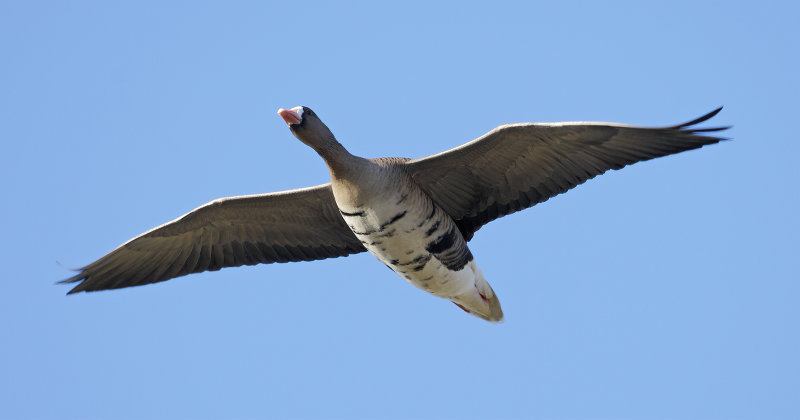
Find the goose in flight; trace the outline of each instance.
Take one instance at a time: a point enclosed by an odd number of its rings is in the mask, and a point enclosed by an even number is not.
[[[331,182],[322,185],[273,193],[216,199],[176,219],[133,238],[60,283],[78,283],[68,294],[128,287],[160,282],[184,275],[235,266],[332,258],[368,251],[411,284],[434,295],[449,300],[468,313],[495,323],[504,318],[500,303],[466,244],[479,228],[490,221],[545,201],[611,169],[619,169],[634,163],[698,148],[724,140],[714,134],[729,127],[694,128],[719,113],[720,108],[690,122],[658,129],[599,122],[527,123],[502,125],[472,141],[448,151],[418,159],[396,158],[366,159],[350,154],[335,138],[331,131],[311,109],[302,106],[277,110],[296,138],[315,150],[324,160],[330,170]]]

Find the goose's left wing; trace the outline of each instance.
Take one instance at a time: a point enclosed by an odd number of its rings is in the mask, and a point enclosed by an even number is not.
[[[723,130],[729,127],[705,128],[693,128],[698,124],[711,118],[723,108],[719,108],[701,117],[681,125],[659,128],[647,128],[608,123],[583,122],[510,124],[501,126],[473,141],[445,152],[406,162],[407,169],[417,184],[454,219],[465,238],[469,240],[481,226],[497,218],[540,203],[611,169],[619,169],[630,164],[697,148],[718,142],[724,138],[704,134]]]

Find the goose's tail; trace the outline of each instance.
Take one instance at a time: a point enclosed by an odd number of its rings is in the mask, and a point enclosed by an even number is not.
[[[472,269],[475,276],[475,287],[469,289],[465,292],[449,299],[466,312],[477,317],[481,318],[490,322],[498,323],[503,321],[503,312],[498,298],[489,284],[485,279],[481,270],[477,266],[473,260],[465,269]]]

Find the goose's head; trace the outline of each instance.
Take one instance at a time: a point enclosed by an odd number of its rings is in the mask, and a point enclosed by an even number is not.
[[[288,125],[295,137],[321,154],[339,145],[334,136],[328,128],[310,108],[303,106],[298,106],[288,110],[281,108],[277,112]]]

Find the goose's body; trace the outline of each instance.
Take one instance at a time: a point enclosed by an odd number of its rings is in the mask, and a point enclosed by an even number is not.
[[[336,203],[345,222],[366,249],[395,272],[417,287],[437,296],[451,300],[467,312],[491,321],[502,321],[502,311],[497,297],[477,266],[465,240],[451,218],[423,191],[417,186],[405,169],[405,159],[379,159],[371,162],[370,169],[362,169],[357,179],[347,181],[334,178],[332,185]]]
[[[490,221],[546,200],[610,169],[618,169],[633,163],[717,143],[723,138],[700,134],[725,128],[696,129],[691,127],[714,116],[720,109],[687,123],[666,128],[643,128],[607,123],[514,124],[501,126],[480,138],[452,150],[420,159],[389,158],[365,159],[349,154],[311,109],[298,107],[278,111],[296,137],[319,153],[329,167],[332,183],[290,191],[217,200],[132,239],[63,282],[81,282],[68,293],[119,288],[158,282],[191,273],[236,266],[263,263],[316,260],[368,251],[412,284],[428,292],[451,301],[469,313],[490,321],[501,321],[503,316],[498,298],[483,275],[467,245],[476,230]]]

